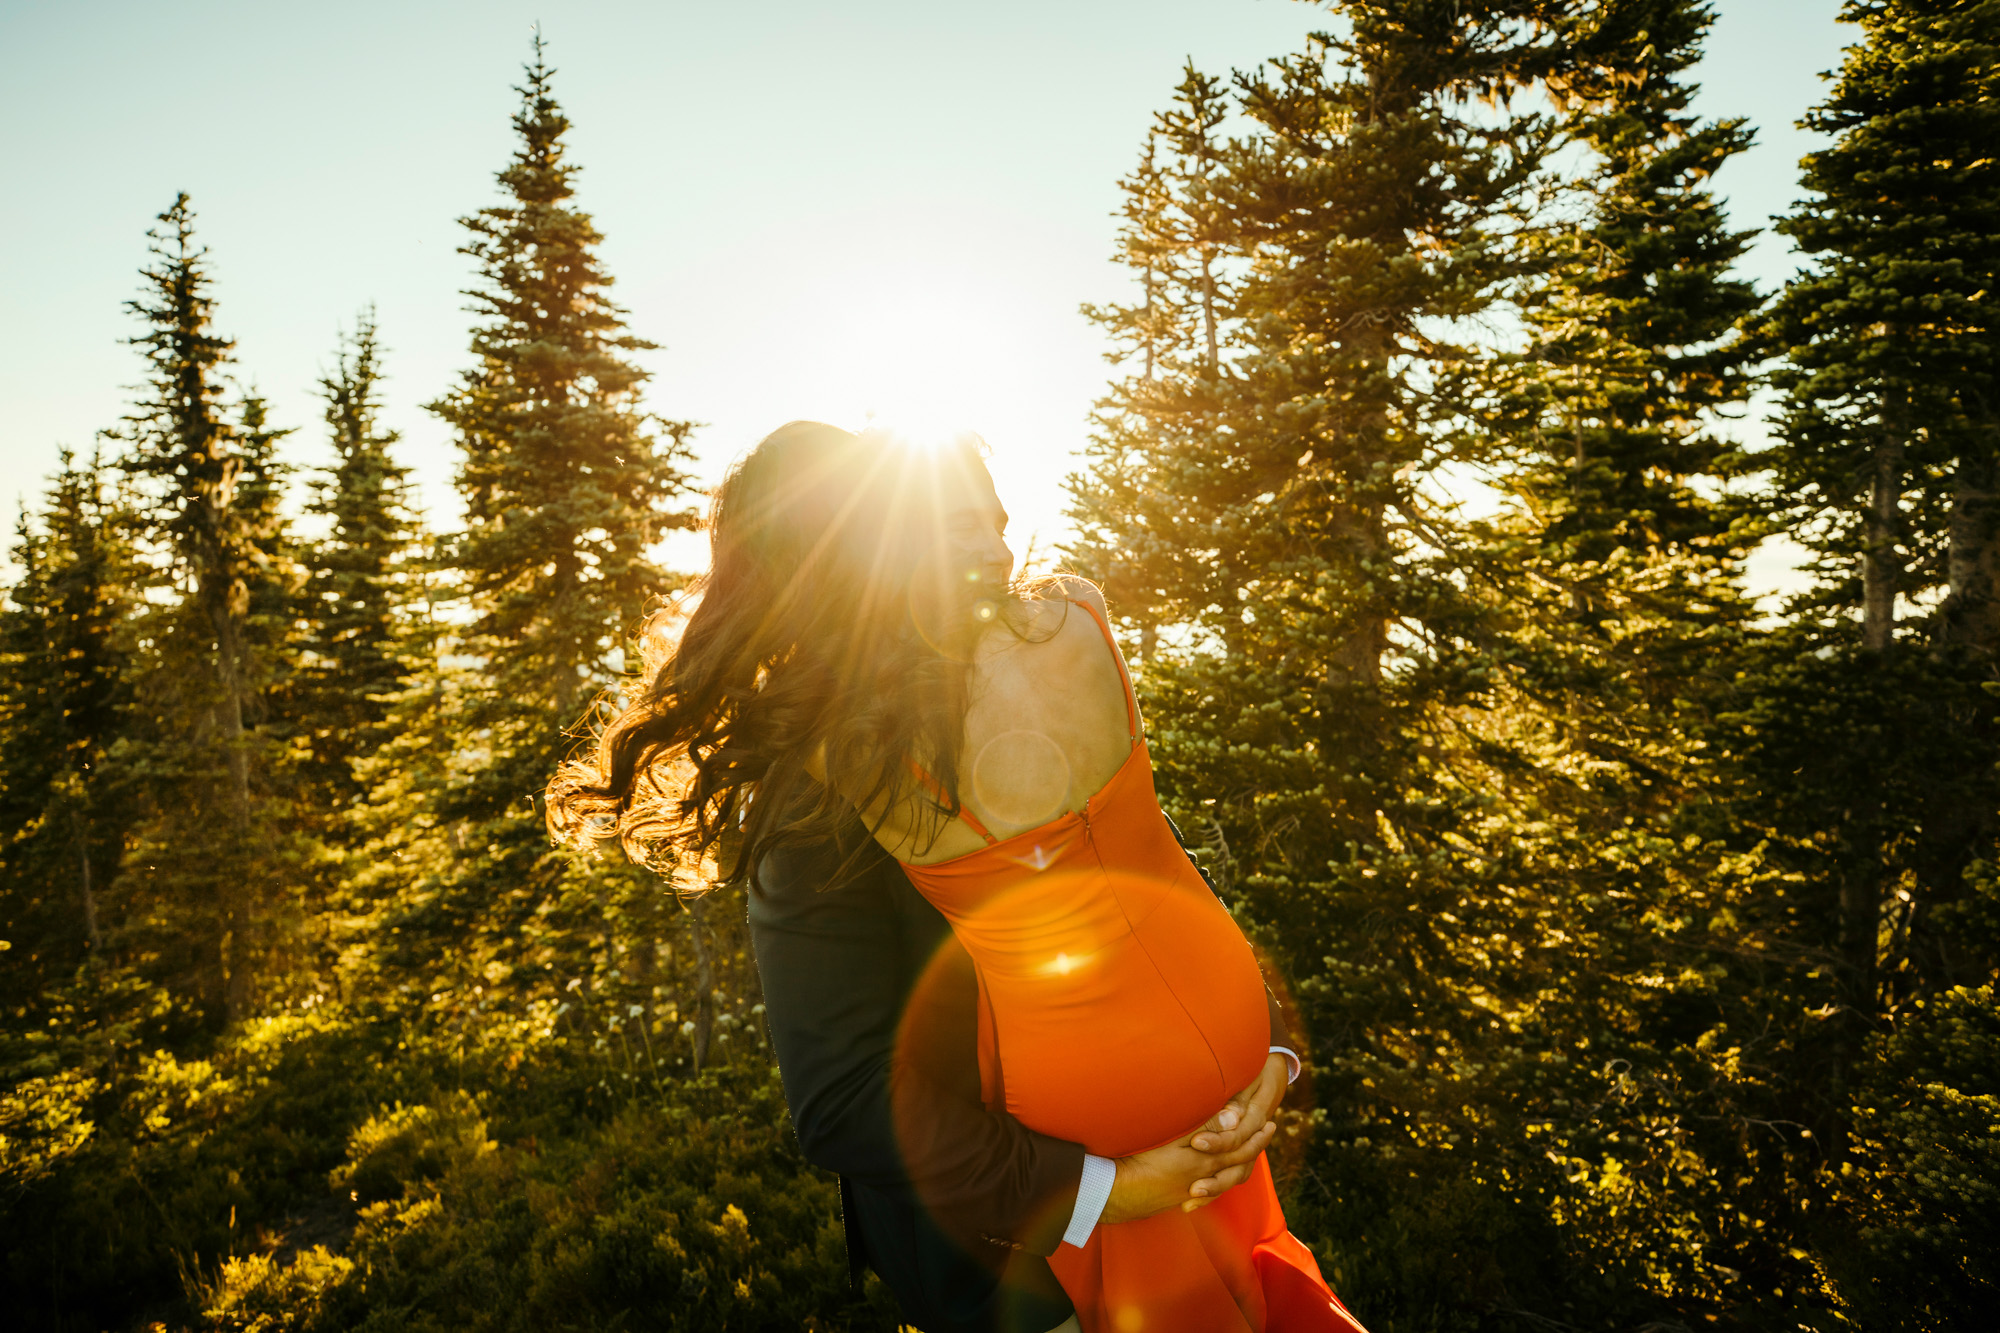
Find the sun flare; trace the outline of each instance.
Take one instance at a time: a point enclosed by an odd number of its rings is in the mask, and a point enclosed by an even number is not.
[[[982,290],[962,272],[912,270],[891,272],[852,273],[828,291],[815,374],[842,409],[845,426],[886,428],[916,444],[935,446],[969,430],[989,437],[1011,416],[1034,381],[1021,363],[1033,341],[1033,312],[1003,292]]]

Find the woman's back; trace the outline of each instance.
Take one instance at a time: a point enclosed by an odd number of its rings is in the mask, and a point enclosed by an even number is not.
[[[978,828],[1004,839],[1077,811],[1120,770],[1138,740],[1124,675],[1100,628],[1105,606],[1096,588],[1080,579],[1063,579],[1059,589],[1066,595],[1028,603],[1032,622],[1017,634],[999,626],[988,629],[974,649],[956,795],[976,823],[956,818],[938,830],[917,794],[883,818],[876,837],[898,860],[915,865],[932,864],[977,850],[988,842]]]

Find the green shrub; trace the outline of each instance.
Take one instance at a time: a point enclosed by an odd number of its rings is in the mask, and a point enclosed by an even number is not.
[[[1959,987],[1917,1006],[1876,1043],[1854,1111],[1854,1158],[1842,1171],[1842,1196],[1855,1231],[1848,1243],[1829,1246],[1837,1287],[1855,1316],[1867,1328],[1923,1330],[1961,1328],[1968,1313],[2000,1302],[2000,1009],[1993,986]]]
[[[309,1328],[320,1318],[326,1295],[352,1275],[353,1262],[318,1245],[297,1255],[288,1265],[265,1253],[225,1261],[214,1283],[196,1284],[204,1327],[228,1333],[282,1333]]]
[[[0,1219],[0,1264],[10,1309],[24,1327],[84,1333],[129,1326],[140,1312],[172,1313],[182,1292],[183,1274],[266,1249],[303,1201],[325,1198],[327,1173],[343,1161],[348,1134],[382,1101],[422,1095],[414,1073],[388,1060],[395,1036],[328,1012],[253,1021],[227,1043],[175,1056],[159,1051],[70,1074],[60,1090],[48,1075],[16,1080],[6,1091],[8,1106],[29,1108],[5,1130],[12,1173]]]
[[[850,1308],[834,1183],[799,1158],[773,1077],[760,1068],[707,1076],[624,1106],[599,1125],[582,1124],[553,1141],[534,1136],[482,1151],[477,1146],[481,1124],[464,1108],[441,1114],[414,1108],[379,1117],[354,1135],[357,1155],[339,1178],[360,1181],[378,1164],[396,1161],[407,1176],[400,1195],[365,1207],[347,1256],[354,1265],[302,1328],[429,1331],[579,1329],[769,1330],[879,1328],[894,1325],[894,1306],[879,1287],[862,1306]],[[317,1296],[302,1288],[294,1299],[301,1308]],[[439,1162],[443,1170],[426,1176],[417,1164]],[[212,1329],[245,1328],[210,1317]]]
[[[355,1201],[371,1203],[399,1196],[407,1185],[434,1180],[496,1148],[486,1137],[487,1123],[479,1117],[475,1100],[463,1091],[454,1091],[436,1108],[425,1105],[406,1107],[400,1102],[372,1116],[348,1137],[348,1158],[329,1175],[329,1182],[336,1191],[347,1190]]]

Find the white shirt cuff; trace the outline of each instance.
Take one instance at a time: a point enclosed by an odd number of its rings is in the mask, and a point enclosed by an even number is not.
[[[1085,1153],[1076,1201],[1070,1222],[1063,1236],[1063,1243],[1078,1247],[1086,1244],[1099,1221],[1108,1201],[1116,1176],[1115,1162],[1111,1159]]]
[[[1288,1086],[1296,1081],[1300,1075],[1302,1067],[1301,1059],[1295,1051],[1287,1047],[1273,1045],[1269,1049],[1270,1053],[1282,1054],[1285,1058],[1287,1065],[1287,1080]]]

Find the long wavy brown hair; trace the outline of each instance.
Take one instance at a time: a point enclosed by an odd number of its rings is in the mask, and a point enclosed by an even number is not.
[[[856,434],[817,422],[793,422],[772,433],[734,465],[714,495],[707,526],[712,557],[682,624],[674,607],[653,617],[641,639],[641,688],[584,752],[562,766],[548,788],[548,825],[559,842],[583,850],[615,842],[634,860],[661,869],[729,843],[719,860],[725,881],[751,880],[768,850],[789,843],[833,841],[850,870],[867,844],[854,815],[915,797],[930,812],[929,839],[958,811],[958,757],[966,708],[970,648],[981,628],[996,621],[1022,635],[1035,585],[990,586],[974,571],[951,569],[940,499],[945,484],[984,469],[984,444],[970,435],[937,449],[913,447],[884,432]],[[816,753],[847,797],[810,777],[806,764]],[[912,783],[911,761],[938,778],[936,795]]]

